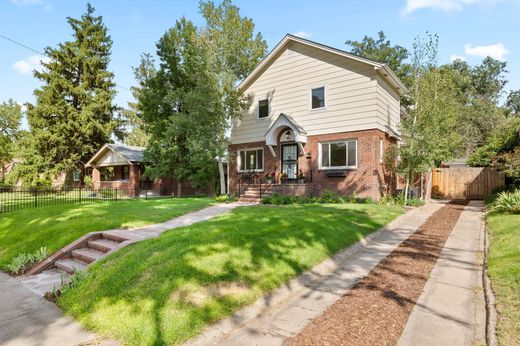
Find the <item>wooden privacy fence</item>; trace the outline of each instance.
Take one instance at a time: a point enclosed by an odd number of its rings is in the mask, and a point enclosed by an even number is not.
[[[432,196],[436,197],[452,199],[483,199],[489,195],[495,188],[505,185],[505,174],[491,168],[481,168],[465,167],[463,168],[442,168],[434,169],[432,173]]]

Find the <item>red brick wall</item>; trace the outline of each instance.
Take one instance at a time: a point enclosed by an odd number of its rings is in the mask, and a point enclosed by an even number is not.
[[[348,132],[313,136],[308,136],[307,142],[304,146],[305,154],[298,159],[299,169],[302,169],[306,177],[306,181],[311,187],[306,189],[316,196],[325,190],[332,190],[342,195],[354,193],[362,197],[370,197],[377,200],[382,196],[385,181],[383,169],[383,164],[379,162],[379,140],[383,139],[383,152],[395,141],[383,132],[379,130],[368,130],[364,131]],[[358,169],[347,170],[347,177],[326,177],[326,171],[318,169],[318,143],[322,142],[343,139],[357,139],[358,161]],[[235,144],[229,146],[230,156],[230,193],[236,193],[238,181],[237,162],[236,157],[238,149],[264,147],[264,170],[262,176],[273,170],[274,166],[279,173],[281,164],[280,153],[280,145],[274,148],[277,156],[273,157],[265,142],[255,142],[257,143]],[[309,182],[312,172],[312,182]]]

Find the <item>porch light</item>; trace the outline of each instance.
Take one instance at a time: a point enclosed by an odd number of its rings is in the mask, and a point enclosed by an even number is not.
[[[286,132],[286,139],[289,140],[291,139],[291,131],[289,130],[287,131]]]

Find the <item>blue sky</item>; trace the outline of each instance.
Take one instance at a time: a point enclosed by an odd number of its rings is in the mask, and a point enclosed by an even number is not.
[[[344,43],[348,39],[360,40],[364,35],[374,36],[382,29],[392,41],[410,49],[414,36],[429,31],[440,35],[439,63],[444,63],[456,56],[460,57],[475,65],[487,54],[508,62],[509,82],[507,89],[520,89],[520,0],[469,0],[315,1],[283,1],[277,0],[241,1],[236,2],[243,14],[254,19],[257,30],[261,32],[271,48],[288,32],[342,49],[348,48]],[[165,31],[174,24],[176,19],[185,16],[197,23],[201,23],[197,1],[138,0],[112,1],[92,0],[98,14],[102,15],[114,42],[111,69],[115,74],[116,82],[124,88],[129,88],[134,82],[131,66],[137,66],[141,52],[154,52],[156,42]],[[72,0],[0,0],[0,35],[9,37],[41,52],[45,46],[56,46],[59,42],[70,39],[71,30],[65,20],[66,16],[78,17],[85,11],[86,1]],[[34,101],[33,91],[39,84],[30,71],[36,66],[41,58],[35,53],[0,38],[0,102],[12,98],[21,103]],[[124,107],[131,98],[129,91],[119,88],[116,103]]]

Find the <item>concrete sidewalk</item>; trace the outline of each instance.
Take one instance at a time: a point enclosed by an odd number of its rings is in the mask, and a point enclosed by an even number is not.
[[[457,224],[448,239],[441,254],[407,323],[398,345],[405,346],[420,345],[424,346],[435,345],[468,345],[485,344],[485,307],[482,280],[482,271],[484,251],[484,234],[483,203],[479,201],[471,201],[462,213]]]
[[[359,279],[365,276],[383,259],[423,224],[429,216],[442,207],[442,203],[432,203],[410,211],[394,220],[383,229],[371,234],[360,242],[342,251],[332,258],[314,267],[297,278],[290,281],[284,286],[259,299],[252,305],[242,309],[231,316],[210,327],[197,337],[187,342],[187,345],[281,345],[286,337],[294,335],[300,331],[314,318],[318,316],[349,290]]]
[[[96,342],[96,335],[84,331],[75,321],[68,317],[64,317],[61,311],[53,304],[39,297],[25,287],[17,280],[0,271],[0,345],[5,346],[36,346],[75,345]]]

